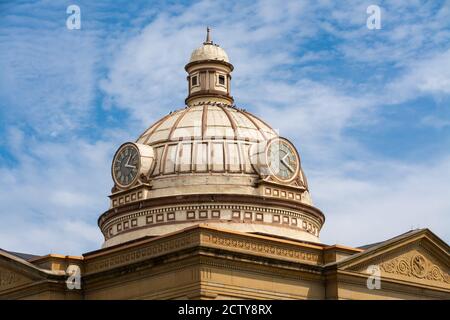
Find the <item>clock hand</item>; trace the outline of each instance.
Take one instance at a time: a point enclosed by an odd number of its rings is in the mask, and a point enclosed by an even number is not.
[[[292,172],[294,172],[294,169],[287,163],[285,159],[289,156],[288,155],[287,153],[281,160],[282,163]]]
[[[136,168],[136,166],[130,165],[129,162],[131,160],[132,156],[130,155],[126,164],[125,163],[125,168]]]

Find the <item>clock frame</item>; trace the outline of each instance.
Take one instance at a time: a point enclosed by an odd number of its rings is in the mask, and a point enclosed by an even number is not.
[[[292,143],[286,139],[281,137],[277,137],[268,141],[255,144],[249,149],[249,155],[252,165],[262,178],[270,177],[277,182],[282,183],[290,183],[298,177],[300,170],[300,158],[296,149]],[[280,161],[279,165],[292,172],[291,174],[284,179],[278,172],[275,172],[273,164],[274,160]],[[280,145],[279,149],[283,149],[284,154],[283,158],[287,154],[286,149],[290,153],[288,157],[282,160],[279,156],[278,159],[271,159],[274,156],[271,153],[272,148],[276,147]],[[280,162],[286,162],[287,164],[282,163]]]
[[[154,165],[154,152],[151,146],[130,142],[126,142],[119,147],[114,156],[111,167],[111,175],[116,186],[120,189],[126,189],[136,184],[137,181],[142,180],[147,180],[151,170]],[[125,169],[132,169],[126,172],[128,177],[131,172],[132,177],[124,181],[121,177]],[[125,165],[122,161],[126,161]],[[135,157],[138,159],[133,159]]]

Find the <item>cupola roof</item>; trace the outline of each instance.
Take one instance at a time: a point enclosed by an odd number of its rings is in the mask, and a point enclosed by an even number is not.
[[[214,60],[221,61],[229,63],[229,59],[227,54],[223,48],[213,42],[211,36],[211,30],[208,26],[207,30],[207,34],[205,42],[199,47],[192,52],[189,63],[194,62],[201,61]]]

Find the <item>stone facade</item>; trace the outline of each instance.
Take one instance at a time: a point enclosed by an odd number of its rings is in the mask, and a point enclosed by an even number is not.
[[[0,252],[0,297],[4,299],[240,299],[450,299],[449,264],[449,246],[427,229],[413,231],[365,250],[340,246],[329,246],[228,231],[200,224],[162,237],[142,239],[84,254],[81,258],[52,255],[26,261],[5,252]],[[81,272],[81,288],[69,290],[66,284],[69,275],[65,271],[68,265],[79,265]],[[370,290],[367,286],[367,280],[370,275],[367,271],[369,265],[379,265],[381,270],[381,288]]]

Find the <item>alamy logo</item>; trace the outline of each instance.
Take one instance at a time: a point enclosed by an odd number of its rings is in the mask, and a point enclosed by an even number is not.
[[[75,30],[81,29],[81,11],[79,6],[75,5],[69,5],[67,8],[66,13],[71,15],[67,18],[66,23],[67,29],[72,30],[77,29]]]
[[[380,29],[381,29],[381,8],[377,5],[370,5],[369,7],[368,5],[366,12],[370,15],[367,19],[366,25],[369,30]]]
[[[70,290],[79,289],[81,289],[81,271],[79,266],[77,265],[69,265],[66,271],[66,274],[69,275],[67,280],[66,281],[67,288]]]
[[[366,284],[367,284],[367,288],[371,290],[377,289],[381,289],[381,271],[379,266],[377,265],[370,265],[367,269],[367,273],[371,274],[368,278]]]

